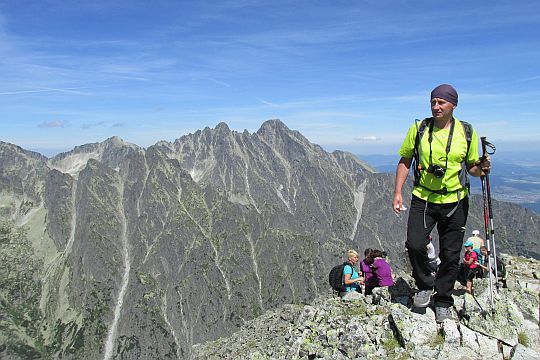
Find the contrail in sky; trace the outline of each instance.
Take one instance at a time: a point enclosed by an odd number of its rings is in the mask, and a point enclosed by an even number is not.
[[[278,104],[270,102],[260,98],[256,98],[258,101],[266,105],[277,107],[279,106]]]
[[[32,93],[54,92],[64,92],[69,93],[84,94],[83,92],[79,92],[74,90],[88,89],[95,88],[97,87],[78,87],[74,88],[70,88],[58,89],[54,88],[46,89],[24,90],[18,91],[4,92],[0,93],[0,95],[14,95]]]

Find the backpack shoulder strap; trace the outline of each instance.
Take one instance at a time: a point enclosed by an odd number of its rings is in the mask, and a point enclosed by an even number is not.
[[[461,124],[462,124],[465,135],[467,146],[466,157],[467,157],[472,139],[472,126],[470,123],[463,121],[460,120]]]
[[[430,118],[425,118],[427,119],[421,120],[415,119],[415,124],[417,128],[417,132],[415,138],[415,143],[413,153],[413,165],[414,185],[418,185],[420,181],[420,167],[419,169],[420,164],[422,151],[421,146],[421,139],[424,134],[426,129],[429,124]]]
[[[415,122],[417,126],[417,133],[415,139],[415,150],[419,151],[418,150],[420,143],[420,141],[424,133],[426,128],[429,124],[430,119],[428,118],[421,121],[416,118]],[[420,121],[419,125],[418,123]]]

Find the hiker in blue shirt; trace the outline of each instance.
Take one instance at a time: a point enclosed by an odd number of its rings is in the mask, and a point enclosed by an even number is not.
[[[358,253],[354,250],[350,249],[347,253],[348,257],[348,264],[344,266],[343,270],[344,278],[345,289],[345,293],[342,294],[342,298],[346,300],[350,300],[359,297],[361,292],[361,284],[363,284],[363,278],[360,276],[356,267],[359,259]]]

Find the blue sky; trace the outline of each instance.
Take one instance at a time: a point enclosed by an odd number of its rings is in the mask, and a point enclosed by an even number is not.
[[[479,133],[498,145],[499,150],[531,149],[540,139],[540,2],[536,1],[298,1],[185,1],[95,0],[91,1],[23,0],[0,0],[0,139],[50,156],[85,143],[102,141],[115,135],[146,148],[160,140],[172,141],[183,135],[225,121],[232,130],[255,132],[265,120],[277,118],[328,150],[340,149],[362,154],[376,153],[395,154],[412,120],[429,116],[429,92],[440,83],[453,83],[461,97],[456,116],[473,124]]]

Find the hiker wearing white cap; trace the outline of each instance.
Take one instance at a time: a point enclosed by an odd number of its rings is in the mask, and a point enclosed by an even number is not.
[[[480,254],[480,248],[485,245],[485,243],[484,239],[479,236],[480,233],[479,230],[473,230],[472,232],[472,236],[471,236],[466,240],[472,242],[473,250]]]

